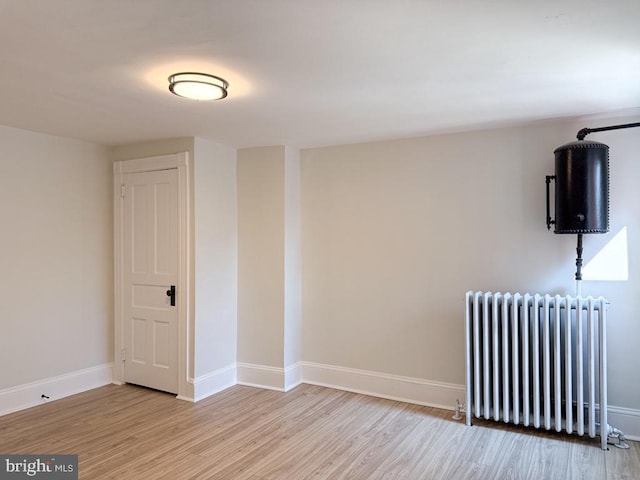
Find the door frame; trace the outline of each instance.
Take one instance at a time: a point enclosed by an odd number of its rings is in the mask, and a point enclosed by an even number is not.
[[[173,169],[178,169],[178,223],[179,227],[178,244],[178,274],[176,304],[178,311],[178,399],[190,400],[189,389],[189,320],[190,290],[189,286],[190,246],[189,177],[188,151],[174,154],[119,161],[114,162],[114,274],[114,360],[113,383],[125,384],[125,364],[124,360],[125,342],[123,293],[124,283],[124,228],[123,175],[130,173],[139,173]]]

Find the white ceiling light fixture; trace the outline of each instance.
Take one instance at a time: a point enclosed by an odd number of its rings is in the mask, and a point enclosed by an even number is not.
[[[198,100],[218,100],[226,97],[229,85],[227,81],[219,77],[208,74],[193,72],[182,72],[171,75],[168,79],[169,83],[169,90],[176,95],[187,98]]]

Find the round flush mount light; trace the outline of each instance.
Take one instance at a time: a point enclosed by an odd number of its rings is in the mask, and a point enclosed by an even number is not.
[[[171,75],[168,79],[169,83],[169,90],[176,95],[187,98],[198,100],[218,100],[226,97],[229,85],[227,81],[219,77],[208,74],[192,72],[184,72]]]

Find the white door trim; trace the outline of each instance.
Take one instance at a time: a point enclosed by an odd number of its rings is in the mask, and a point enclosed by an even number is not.
[[[178,310],[178,398],[190,398],[189,388],[189,317],[190,291],[189,287],[190,231],[188,151],[174,154],[114,162],[114,321],[114,383],[124,383],[124,364],[122,356],[125,346],[124,330],[123,295],[122,289],[124,285],[123,227],[122,229],[124,203],[121,195],[124,174],[155,171],[175,168],[178,172],[178,220],[179,224],[178,253],[178,277],[176,303]]]

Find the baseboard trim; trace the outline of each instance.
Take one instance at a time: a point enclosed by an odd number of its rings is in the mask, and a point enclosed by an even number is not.
[[[302,362],[297,362],[291,365],[290,365],[284,369],[284,392],[288,391],[294,388],[303,383],[302,379],[303,371]]]
[[[244,363],[237,363],[237,384],[285,392],[290,390],[303,383],[302,378],[302,362],[297,362],[284,368]]]
[[[608,408],[608,424],[617,428],[624,432],[626,438],[630,440],[640,441],[640,410],[636,409],[632,409],[610,405]]]
[[[237,382],[237,369],[235,363],[198,377],[193,380],[194,392],[194,397],[192,401],[197,402],[203,399],[220,392],[236,384]]]
[[[48,395],[47,403],[53,401],[112,383],[113,373],[113,362],[93,367],[9,388],[0,391],[0,416],[42,404],[43,400],[40,395]]]
[[[445,383],[363,370],[309,362],[301,362],[302,370],[302,383],[306,383],[378,397],[449,410],[454,410],[456,403],[456,399],[464,400],[466,390],[464,385]]]
[[[285,368],[243,363],[237,363],[237,384],[279,391],[287,391],[302,383],[310,384],[394,400],[452,410],[456,404],[456,399],[464,400],[466,388],[462,385],[451,384],[395,375],[310,362],[298,362]]]
[[[249,386],[278,391],[285,391],[285,368],[243,363],[237,363],[237,384],[242,385]]]

